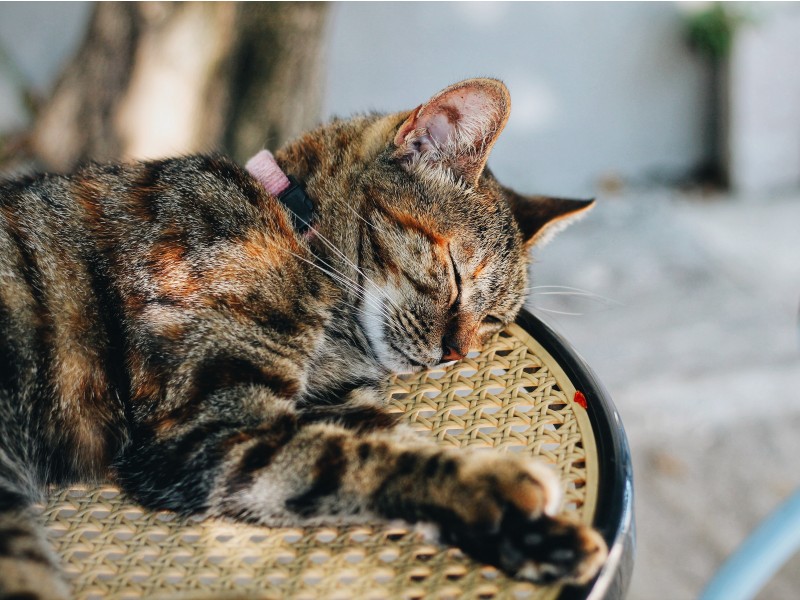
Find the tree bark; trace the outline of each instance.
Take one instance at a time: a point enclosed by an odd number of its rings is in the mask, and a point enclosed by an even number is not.
[[[43,106],[34,125],[32,143],[35,154],[48,168],[64,171],[86,161],[148,158],[218,149],[242,161],[262,147],[276,147],[316,123],[320,110],[323,77],[322,56],[327,7],[324,3],[155,3],[99,3],[95,8],[84,42],[61,76],[50,99]]]

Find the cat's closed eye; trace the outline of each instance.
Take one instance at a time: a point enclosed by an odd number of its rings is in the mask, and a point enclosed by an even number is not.
[[[458,266],[453,256],[450,248],[448,248],[448,254],[450,263],[450,267],[448,270],[451,275],[450,288],[451,286],[451,295],[447,306],[452,309],[457,303],[461,294],[462,281]]]

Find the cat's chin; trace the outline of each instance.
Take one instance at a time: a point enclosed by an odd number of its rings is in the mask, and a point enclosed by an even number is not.
[[[435,365],[431,364],[425,364],[410,356],[391,348],[387,345],[381,345],[378,360],[383,366],[393,373],[398,374],[411,374],[418,373]]]
[[[400,369],[393,369],[392,372],[398,375],[409,375],[418,373],[423,370],[423,367],[414,365],[408,365],[407,367]]]
[[[421,364],[403,355],[399,355],[395,356],[394,353],[387,352],[379,359],[382,365],[395,374],[411,374],[418,373],[427,368],[426,365]]]
[[[453,360],[440,363],[437,365],[426,366],[409,364],[401,370],[393,370],[394,373],[400,375],[416,374],[428,368],[437,367],[448,367],[456,363],[457,361]]]

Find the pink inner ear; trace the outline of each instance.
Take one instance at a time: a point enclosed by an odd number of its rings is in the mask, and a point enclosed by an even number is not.
[[[397,131],[394,141],[399,150],[398,155],[408,158],[419,158],[428,163],[442,166],[471,185],[476,184],[495,141],[505,125],[510,109],[510,100],[507,88],[500,81],[488,79],[472,79],[450,86],[411,113]]]
[[[438,146],[442,146],[450,139],[455,138],[458,125],[461,114],[455,107],[448,105],[440,108],[439,112],[437,112],[422,120],[430,138]]]
[[[492,125],[497,121],[500,112],[495,100],[484,90],[472,88],[462,88],[453,90],[433,99],[428,105],[422,107],[414,124],[415,130],[424,129],[428,134],[420,138],[421,150],[429,149],[430,145],[441,147],[453,140],[460,146],[474,147],[484,142],[484,137],[494,133]]]

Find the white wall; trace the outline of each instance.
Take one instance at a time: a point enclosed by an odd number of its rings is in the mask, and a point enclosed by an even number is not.
[[[411,109],[444,86],[465,77],[487,75],[502,78],[512,90],[512,116],[490,162],[501,179],[523,188],[558,194],[591,194],[598,179],[614,173],[640,181],[653,175],[680,176],[704,159],[707,82],[703,63],[683,44],[681,19],[676,3],[342,3],[335,8],[331,41],[327,110],[333,114],[347,114],[356,109]]]
[[[771,192],[800,186],[800,3],[788,3],[781,5],[765,3],[738,32],[730,62],[729,77],[728,166],[732,187],[739,192]]]
[[[678,176],[685,173],[704,158],[706,78],[702,63],[683,45],[678,7],[673,3],[419,3],[347,3],[334,5],[329,43],[327,113],[345,115],[356,111],[412,108],[446,85],[465,77],[484,75],[502,78],[512,90],[513,114],[490,162],[503,181],[529,191],[579,195],[592,194],[599,178],[616,174],[642,182],[654,175]],[[0,3],[0,42],[37,86],[45,89],[66,57],[78,41],[89,9],[86,3]],[[3,93],[3,70],[0,64],[0,126],[20,123],[20,111]]]

